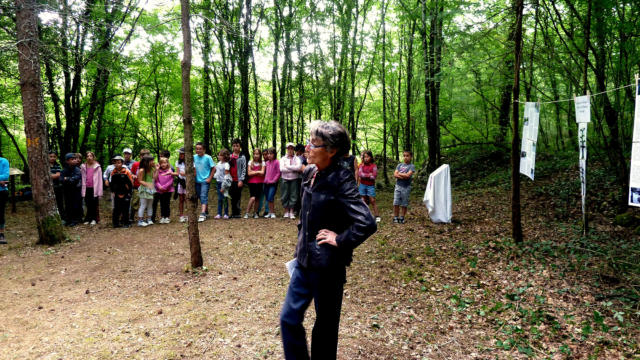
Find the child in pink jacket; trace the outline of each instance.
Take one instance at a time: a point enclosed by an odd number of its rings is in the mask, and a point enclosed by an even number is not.
[[[172,194],[174,190],[174,176],[178,174],[173,172],[169,164],[168,159],[164,157],[160,157],[159,162],[159,168],[155,175],[154,184],[157,195],[159,193],[161,214],[160,224],[166,224],[170,223],[170,202]]]
[[[86,153],[86,162],[82,164],[80,168],[82,176],[81,194],[84,199],[85,205],[87,210],[85,215],[84,224],[96,225],[99,221],[99,199],[103,194],[103,183],[102,170],[100,164],[96,161],[94,152],[88,151]]]

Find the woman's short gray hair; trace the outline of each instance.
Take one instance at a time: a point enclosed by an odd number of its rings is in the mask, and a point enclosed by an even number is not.
[[[335,158],[340,158],[349,152],[351,144],[350,138],[347,130],[343,125],[336,121],[329,121],[315,120],[310,125],[310,134],[311,138],[321,140],[324,145],[328,148],[336,150]]]

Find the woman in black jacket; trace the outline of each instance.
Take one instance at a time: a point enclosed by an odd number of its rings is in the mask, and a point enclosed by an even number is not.
[[[310,125],[311,132],[308,161],[310,165],[303,172],[302,195],[302,205],[298,227],[298,242],[296,248],[296,262],[280,317],[281,330],[285,357],[289,359],[309,359],[303,324],[304,314],[312,299],[315,305],[316,319],[312,332],[311,359],[336,359],[338,333],[343,287],[346,280],[346,267],[351,263],[353,250],[377,230],[375,220],[357,192],[353,175],[339,163],[341,159],[350,149],[350,141],[347,130],[335,121],[328,122],[316,121]]]

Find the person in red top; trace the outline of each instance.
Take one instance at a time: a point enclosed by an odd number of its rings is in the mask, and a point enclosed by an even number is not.
[[[244,216],[245,219],[250,217],[251,209],[255,207],[254,211],[253,218],[259,218],[258,212],[259,208],[256,199],[260,198],[263,191],[263,185],[265,176],[266,166],[262,158],[262,152],[258,149],[254,149],[253,154],[253,159],[249,162],[247,167],[249,180],[248,181],[250,196],[247,207],[247,210]]]
[[[139,171],[140,161],[137,161],[132,164],[130,171],[133,179],[133,191],[131,199],[130,212],[129,210],[130,221],[133,221],[135,216],[136,210],[139,206],[140,200],[137,191],[140,185],[140,183],[137,177],[138,169]],[[151,153],[148,149],[141,149],[139,155],[140,153],[140,160]]]
[[[372,153],[369,149],[363,152],[363,163],[358,168],[358,177],[360,181],[359,192],[364,202],[369,203],[373,211],[373,214],[376,218],[376,222],[380,223],[380,218],[375,199],[376,195],[375,188],[375,180],[377,176],[377,167],[374,161]]]

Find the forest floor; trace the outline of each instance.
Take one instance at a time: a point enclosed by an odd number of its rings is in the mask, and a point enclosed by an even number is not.
[[[339,344],[339,359],[386,359],[639,358],[640,316],[637,286],[625,273],[625,261],[618,262],[612,252],[640,253],[630,229],[611,225],[611,220],[594,214],[589,238],[579,237],[579,203],[572,199],[571,212],[566,220],[556,219],[558,204],[529,184],[523,190],[523,220],[525,245],[511,243],[509,192],[504,185],[488,186],[461,186],[454,189],[453,224],[433,224],[428,218],[420,190],[414,193],[406,225],[391,223],[391,191],[380,191],[378,199],[383,219],[378,232],[357,249],[345,285]],[[33,246],[37,235],[30,203],[19,204],[17,214],[8,213],[7,236],[10,245],[0,248],[0,359],[282,359],[278,317],[289,281],[284,263],[292,258],[296,237],[295,222],[287,219],[209,220],[199,225],[206,271],[184,271],[190,257],[185,223],[126,229],[110,229],[107,204],[103,201],[103,222],[95,227],[83,225],[67,230],[71,241],[54,247]],[[305,324],[309,335],[315,314],[312,306],[307,313]]]

